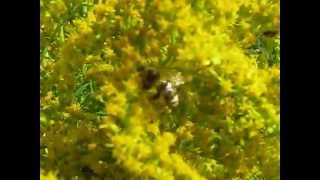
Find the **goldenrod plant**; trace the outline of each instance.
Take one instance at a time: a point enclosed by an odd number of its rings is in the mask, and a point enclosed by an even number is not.
[[[40,133],[41,179],[107,179],[124,180],[128,179],[199,180],[205,179],[214,180],[280,180],[280,38],[279,31],[280,21],[280,0],[40,0],[41,12],[40,43],[41,71],[40,102]]]

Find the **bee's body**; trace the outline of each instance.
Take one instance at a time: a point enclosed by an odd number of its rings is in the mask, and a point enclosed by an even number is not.
[[[158,96],[162,94],[167,103],[172,106],[175,107],[179,104],[179,98],[177,94],[177,90],[174,86],[170,81],[162,81],[159,86],[157,94]]]
[[[160,73],[154,69],[152,68],[141,68],[140,70],[142,77],[142,89],[147,90],[155,86],[157,87],[157,91],[155,95],[151,98],[154,100],[159,98],[163,96],[167,104],[172,107],[177,107],[179,103],[179,96],[178,96],[176,87],[183,83],[181,79],[165,80],[159,82],[161,83],[157,83],[160,78]]]
[[[152,68],[149,68],[147,69],[143,67],[142,68],[138,70],[141,72],[142,82],[142,89],[147,90],[149,89],[159,80],[160,76],[159,72]]]

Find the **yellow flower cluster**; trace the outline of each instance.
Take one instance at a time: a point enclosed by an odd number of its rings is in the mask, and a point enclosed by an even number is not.
[[[279,0],[263,0],[259,1],[247,0],[111,0],[103,1],[79,0],[41,0],[41,168],[41,179],[52,179],[56,176],[66,179],[194,179],[251,179],[255,177],[279,180],[280,122],[280,93],[279,36]],[[160,76],[151,88],[146,90],[141,87],[143,83],[152,83],[152,77],[143,77],[141,66],[154,69]],[[153,98],[159,88],[160,80],[172,83],[160,92],[160,99]],[[173,108],[169,101],[178,96],[178,105]],[[274,37],[264,37],[265,32],[275,33]],[[177,74],[183,83],[177,86]],[[43,174],[55,170],[56,174]]]
[[[40,177],[41,180],[57,180],[58,179],[53,172],[49,172],[48,174],[44,174],[43,171],[44,170],[41,170]]]

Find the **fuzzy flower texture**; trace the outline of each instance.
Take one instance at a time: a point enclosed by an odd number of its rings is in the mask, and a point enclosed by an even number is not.
[[[151,179],[160,180],[280,180],[280,38],[279,31],[280,23],[279,0],[40,0],[41,16],[40,37],[40,77],[41,81],[40,92],[40,126],[40,171],[41,179],[79,180],[84,179],[129,180]]]

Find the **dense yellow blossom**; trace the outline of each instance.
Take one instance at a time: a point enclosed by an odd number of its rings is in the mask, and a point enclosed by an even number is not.
[[[58,179],[53,172],[49,172],[48,174],[43,174],[43,173],[42,169],[40,175],[40,180],[57,180]]]
[[[188,179],[198,180],[205,179],[279,179],[280,141],[280,39],[279,35],[280,19],[280,0],[274,0],[121,0],[40,0],[41,14],[41,63],[40,68],[41,140],[41,179],[157,179],[161,180]],[[143,84],[151,83],[148,77],[144,77],[142,67],[155,69],[160,78],[148,89],[143,89]],[[171,97],[160,93],[160,98],[154,98],[160,86],[160,81],[169,81],[175,90]],[[178,101],[177,106],[173,105],[172,100]]]

